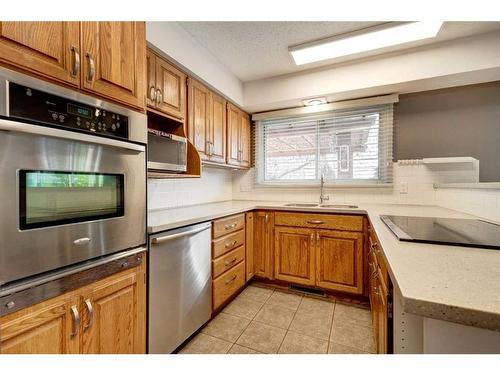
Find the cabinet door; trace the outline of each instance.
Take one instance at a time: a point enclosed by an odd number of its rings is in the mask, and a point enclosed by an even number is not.
[[[67,83],[76,87],[80,86],[80,77],[79,60],[81,56],[80,49],[79,22],[0,22],[0,60],[15,66],[43,76]]]
[[[207,87],[196,81],[190,78],[188,80],[188,137],[191,142],[198,151],[201,159],[206,160],[209,158],[210,148],[211,148],[210,141],[209,111],[210,103],[210,93]]]
[[[356,294],[361,294],[363,291],[363,234],[354,232],[345,232],[326,230],[317,230],[317,239],[316,263],[317,267],[316,285],[320,287],[345,292]]]
[[[245,227],[246,231],[246,257],[245,255],[246,263],[246,279],[247,283],[255,274],[254,267],[254,213],[249,211],[246,215],[246,223]]]
[[[275,275],[276,279],[308,285],[315,285],[315,260],[314,231],[309,229],[286,227],[281,227],[277,226],[275,229]]]
[[[227,131],[226,114],[227,101],[223,98],[215,93],[211,93],[210,104],[210,140],[211,144],[210,157],[210,161],[223,164],[226,162],[226,135]]]
[[[243,167],[250,167],[251,161],[251,131],[250,118],[248,114],[242,112],[241,115],[240,138],[240,165]]]
[[[109,98],[143,110],[145,106],[146,71],[145,67],[146,59],[145,22],[81,22],[83,70],[82,68],[82,88],[93,93]]]
[[[239,109],[230,103],[228,103],[227,106],[227,164],[238,166],[240,165],[240,140],[240,130],[241,126],[240,113]]]
[[[147,86],[146,93],[146,103],[148,107],[155,108],[156,106],[156,60],[156,56],[151,50],[147,49],[146,58],[146,72],[147,70],[146,79]]]
[[[5,354],[78,354],[80,337],[78,319],[80,319],[78,297],[72,294],[66,294],[16,312],[0,318],[0,353]]]
[[[133,269],[111,276],[92,285],[83,292],[82,345],[82,352],[88,354],[138,354],[145,353],[145,281],[144,264]]]
[[[187,77],[184,73],[161,58],[157,57],[156,60],[156,89],[157,87],[156,109],[168,115],[180,120],[184,120],[186,116],[186,83]]]
[[[253,261],[254,259],[254,274],[257,276],[269,279],[274,279],[274,213],[267,211],[254,211],[254,246],[253,250],[254,254]]]

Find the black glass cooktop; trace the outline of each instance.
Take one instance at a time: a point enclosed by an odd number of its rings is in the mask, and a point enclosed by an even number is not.
[[[380,215],[381,219],[391,230],[399,240],[426,243],[453,245],[459,246],[478,247],[500,250],[500,225],[489,223],[485,221],[473,219],[462,219],[400,216]]]

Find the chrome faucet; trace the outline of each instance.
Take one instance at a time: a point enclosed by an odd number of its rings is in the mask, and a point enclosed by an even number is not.
[[[330,195],[324,195],[323,191],[324,189],[324,176],[325,175],[321,174],[320,185],[320,192],[319,203],[322,204],[325,202],[323,201],[327,201],[330,199],[329,196]]]

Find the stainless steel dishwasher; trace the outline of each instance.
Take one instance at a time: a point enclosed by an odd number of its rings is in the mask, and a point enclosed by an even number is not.
[[[202,223],[186,227],[163,232],[150,236],[149,269],[149,324],[148,347],[149,353],[171,353],[191,335],[211,318],[211,223]]]

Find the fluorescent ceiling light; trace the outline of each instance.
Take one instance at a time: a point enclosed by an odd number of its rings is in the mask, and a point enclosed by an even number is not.
[[[402,44],[418,40],[426,39],[435,37],[438,33],[442,25],[443,21],[423,21],[421,22],[413,22],[401,24],[394,26],[381,25],[369,29],[373,31],[364,30],[359,32],[351,33],[342,37],[331,38],[288,48],[297,66],[323,60],[375,50],[390,46]]]

